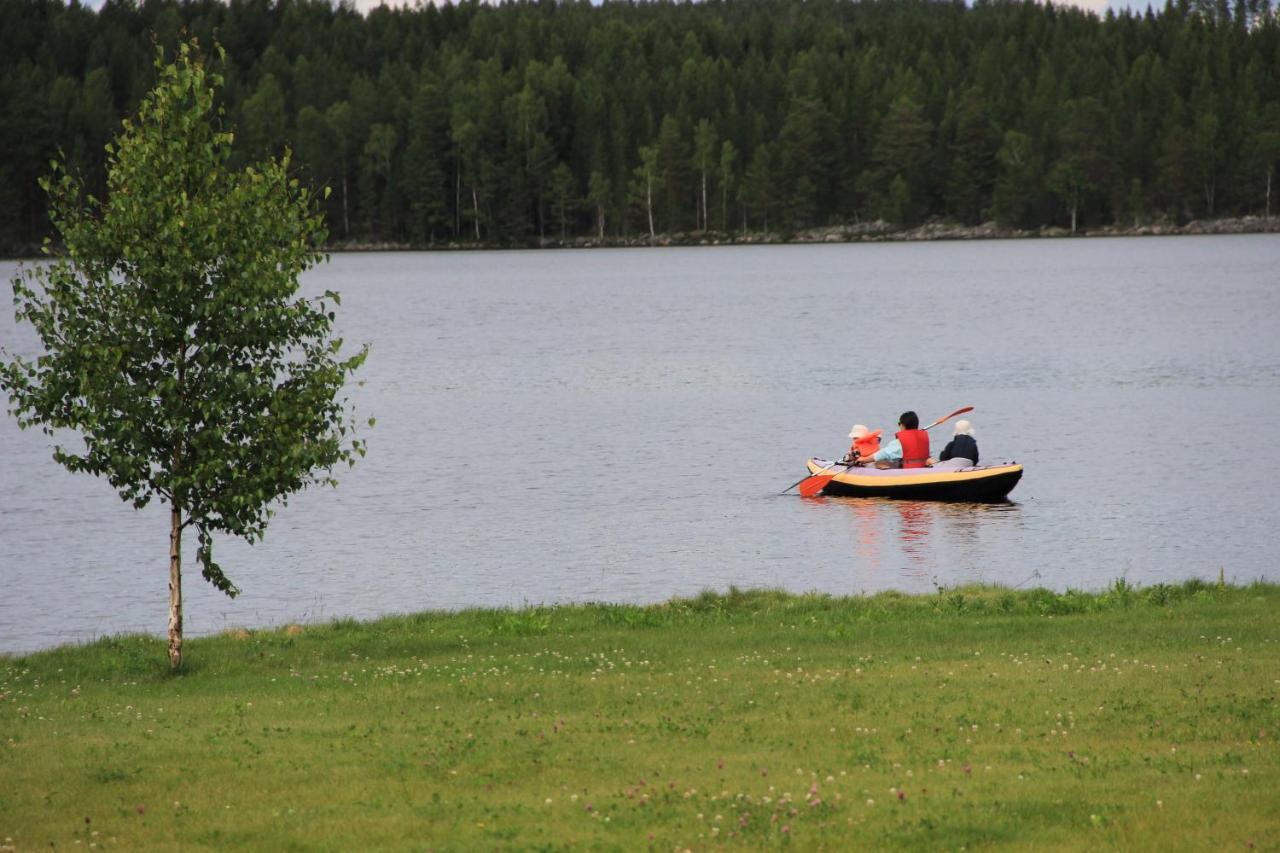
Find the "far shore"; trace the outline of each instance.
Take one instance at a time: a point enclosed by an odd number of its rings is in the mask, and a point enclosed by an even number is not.
[[[546,237],[514,242],[452,240],[423,244],[408,242],[365,240],[333,241],[324,246],[324,251],[334,253],[429,251],[481,251],[547,249],[568,249],[809,244],[1037,239],[1254,234],[1280,233],[1279,216],[1251,216],[1198,220],[1182,224],[1160,221],[1133,226],[1110,225],[1077,229],[1076,234],[1060,226],[1044,226],[1033,229],[1006,228],[990,222],[974,226],[935,221],[912,227],[903,227],[880,220],[814,228],[793,232],[771,230],[754,232],[699,231],[633,235],[597,237],[581,236],[564,238]],[[35,248],[0,258],[6,261],[38,260],[45,256]]]
[[[524,242],[463,241],[453,240],[424,244],[371,241],[344,241],[332,243],[325,248],[333,252],[416,251],[599,248],[839,243],[936,241],[941,240],[983,240],[1253,234],[1280,233],[1280,217],[1245,216],[1216,219],[1195,220],[1182,224],[1161,221],[1131,226],[1114,225],[1080,228],[1073,234],[1069,229],[1057,226],[1023,229],[1003,227],[991,222],[973,226],[933,221],[915,227],[903,227],[880,220],[808,229],[795,232],[772,231],[746,232],[698,231],[620,236],[541,237]]]

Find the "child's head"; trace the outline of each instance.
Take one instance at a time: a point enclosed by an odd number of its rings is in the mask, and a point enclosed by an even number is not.
[[[907,411],[902,414],[899,419],[899,425],[906,430],[915,430],[919,428],[919,422],[917,414],[913,411]]]

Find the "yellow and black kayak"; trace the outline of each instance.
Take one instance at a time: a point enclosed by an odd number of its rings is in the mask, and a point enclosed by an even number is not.
[[[822,490],[822,494],[840,496],[899,498],[916,500],[972,502],[1003,502],[1022,477],[1023,467],[1016,463],[967,467],[951,467],[944,462],[935,467],[905,469],[877,469],[873,467],[847,467],[829,460],[810,458],[806,464],[811,474],[823,472],[834,475]]]

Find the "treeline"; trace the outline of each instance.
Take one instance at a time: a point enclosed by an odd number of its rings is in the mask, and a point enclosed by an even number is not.
[[[1280,24],[1269,0],[1170,1],[1161,11],[1098,17],[1072,7],[1023,2],[908,0],[726,0],[694,3],[570,2],[464,3],[360,13],[318,0],[108,0],[98,12],[55,0],[0,0],[0,249],[10,253],[34,246],[49,230],[38,180],[59,151],[96,189],[103,184],[104,146],[150,86],[155,43],[171,49],[184,34],[225,47],[225,113],[236,129],[236,152],[247,160],[292,150],[294,168],[306,179],[333,189],[326,202],[332,240],[523,244],[545,238],[699,231],[781,231],[878,219],[909,226],[933,217],[971,224],[992,220],[1015,227],[1095,225],[1267,213],[1280,149]]]

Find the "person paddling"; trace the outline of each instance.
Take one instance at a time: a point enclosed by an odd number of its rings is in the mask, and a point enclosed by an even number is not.
[[[880,442],[881,430],[870,431],[864,424],[854,424],[848,437],[853,440],[849,450],[842,462],[846,464],[853,464],[856,460],[874,455],[880,448]]]
[[[899,431],[895,434],[895,439],[867,458],[860,460],[859,464],[873,464],[878,468],[917,468],[926,467],[929,463],[929,437],[927,431],[919,429],[919,420],[915,411],[906,411],[900,417],[898,423]]]

